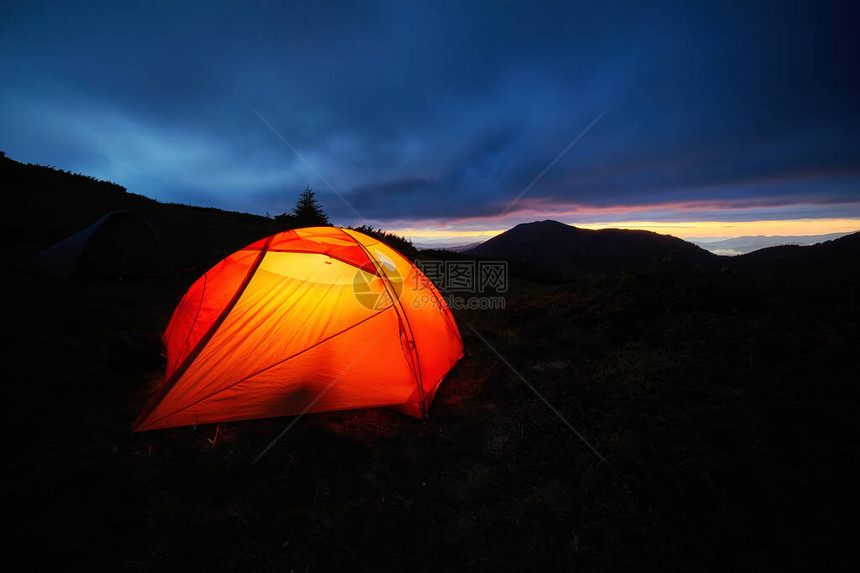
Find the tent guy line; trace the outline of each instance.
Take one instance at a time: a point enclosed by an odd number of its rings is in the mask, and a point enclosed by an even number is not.
[[[505,365],[540,399],[544,402],[547,407],[599,458],[605,465],[610,465],[606,459],[599,452],[553,405],[518,371],[514,367],[485,337],[479,333],[472,324],[467,325]]]

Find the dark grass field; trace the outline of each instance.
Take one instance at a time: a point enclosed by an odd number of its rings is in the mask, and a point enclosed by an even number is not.
[[[503,311],[466,311],[456,314],[469,352],[438,393],[430,426],[386,409],[305,416],[256,465],[251,462],[293,419],[285,418],[131,434],[128,426],[162,378],[158,350],[145,344],[156,340],[192,276],[107,283],[60,282],[7,272],[4,280],[10,286],[7,398],[6,501],[15,531],[40,550],[26,558],[107,570],[311,571],[316,570],[675,570],[848,568],[857,561],[852,552],[854,467],[857,452],[856,401],[858,330],[853,273],[835,273],[831,281],[783,282],[777,277],[653,269],[555,286],[518,282]],[[477,331],[607,459],[604,464],[474,332]]]
[[[129,425],[163,378],[158,339],[184,290],[214,260],[272,230],[256,219],[174,206],[160,220],[183,222],[173,236],[185,236],[191,264],[175,278],[97,282],[50,280],[6,269],[5,484],[9,548],[31,569],[53,567],[114,571],[550,571],[855,570],[855,502],[860,331],[856,296],[860,269],[856,258],[819,266],[703,269],[659,266],[549,283],[515,277],[503,310],[454,311],[468,351],[438,392],[428,425],[389,410],[365,410],[133,433]],[[19,243],[7,241],[7,253],[25,253],[40,242],[33,231]],[[292,423],[291,429],[255,464],[254,459]],[[599,458],[567,424],[572,425],[604,459]]]

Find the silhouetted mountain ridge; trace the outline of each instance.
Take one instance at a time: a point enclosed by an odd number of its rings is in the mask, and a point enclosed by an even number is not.
[[[723,257],[739,268],[769,267],[774,269],[787,266],[801,268],[808,270],[818,269],[828,266],[860,265],[860,231],[855,233],[812,245],[785,245],[769,247],[734,257]]]
[[[556,273],[568,274],[609,272],[624,268],[641,267],[657,263],[681,266],[721,267],[740,269],[764,269],[799,272],[837,268],[841,265],[860,264],[860,232],[812,245],[786,245],[763,248],[753,252],[735,256],[718,255],[677,237],[641,230],[610,229],[588,230],[551,220],[521,224],[465,252],[470,256],[505,260],[515,267],[550,270]]]
[[[613,229],[587,230],[551,220],[521,224],[465,252],[471,256],[503,259],[512,263],[536,267],[557,269],[570,272],[604,272],[630,266],[662,262],[690,265],[711,265],[718,264],[720,257],[682,239],[649,231]]]
[[[832,240],[852,233],[843,232],[818,235],[786,235],[766,236],[762,235],[734,237],[716,241],[706,241],[691,239],[689,241],[709,251],[719,255],[738,255],[745,254],[769,247],[791,245],[807,246]]]

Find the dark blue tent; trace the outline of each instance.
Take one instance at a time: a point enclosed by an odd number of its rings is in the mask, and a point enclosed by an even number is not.
[[[27,259],[18,267],[22,270],[62,278],[112,279],[135,276],[169,276],[172,272],[169,253],[159,231],[137,214],[127,211],[113,211],[86,228]]]

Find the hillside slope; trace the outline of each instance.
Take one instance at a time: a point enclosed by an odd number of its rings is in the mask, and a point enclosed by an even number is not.
[[[740,255],[775,246],[796,245],[804,246],[817,244],[839,238],[851,233],[831,233],[831,234],[800,236],[742,236],[716,241],[689,240],[693,243],[711,252],[721,255]]]
[[[807,270],[834,267],[860,262],[860,231],[835,239],[812,245],[786,245],[769,247],[731,258],[732,263],[741,268],[770,268],[775,270],[789,266]]]
[[[161,231],[184,267],[205,267],[241,247],[278,230],[277,224],[271,219],[256,215],[176,204],[166,204],[128,191],[118,184],[39,165],[21,163],[5,156],[0,156],[0,187],[5,188],[3,224],[7,232],[14,235],[14,240],[4,242],[5,260],[11,265],[85,228],[109,212],[116,210],[128,210],[138,213]]]

